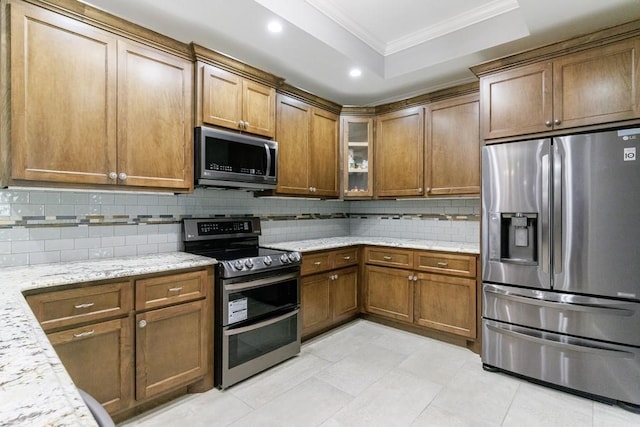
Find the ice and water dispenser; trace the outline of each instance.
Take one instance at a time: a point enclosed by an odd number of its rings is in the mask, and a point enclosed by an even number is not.
[[[489,217],[490,218],[489,231],[489,258],[494,261],[515,263],[529,265],[538,265],[538,213],[512,212],[492,212]]]

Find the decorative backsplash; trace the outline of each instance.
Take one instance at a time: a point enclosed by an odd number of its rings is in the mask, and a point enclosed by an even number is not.
[[[0,267],[167,252],[181,250],[181,220],[186,217],[230,216],[241,215],[260,216],[262,225],[261,243],[353,235],[426,239],[432,240],[479,242],[479,199],[360,201],[322,200],[290,198],[255,198],[252,193],[235,190],[197,189],[191,194],[117,193],[112,192],[27,189],[0,190]]]

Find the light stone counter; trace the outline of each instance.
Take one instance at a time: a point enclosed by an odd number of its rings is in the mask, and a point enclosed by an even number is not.
[[[384,246],[396,248],[418,249],[440,251],[479,254],[479,243],[445,242],[439,241],[387,238],[356,236],[348,236],[346,237],[336,237],[315,239],[296,241],[289,241],[265,244],[263,246],[275,249],[291,251],[309,252],[358,245],[367,245]]]
[[[24,298],[22,292],[29,290],[83,282],[110,279],[205,266],[215,264],[214,259],[178,252],[134,257],[106,259],[88,261],[7,268],[0,271],[0,426],[93,426],[97,425]]]

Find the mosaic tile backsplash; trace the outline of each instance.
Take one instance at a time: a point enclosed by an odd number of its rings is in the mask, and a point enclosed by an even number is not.
[[[367,236],[413,238],[443,241],[479,242],[480,199],[362,201],[316,200],[292,198],[255,198],[252,193],[236,190],[198,189],[187,195],[27,189],[1,189],[0,194],[0,267],[160,253],[181,250],[181,235],[180,222],[183,217],[246,215],[260,216],[262,220],[262,243],[342,236]]]

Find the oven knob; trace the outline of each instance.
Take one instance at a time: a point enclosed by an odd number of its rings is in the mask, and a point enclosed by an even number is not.
[[[263,259],[263,261],[266,266],[270,266],[272,263],[272,258],[269,256],[265,256]]]
[[[246,260],[244,265],[249,269],[253,268],[254,266],[254,264],[252,260],[250,259],[248,259]]]
[[[289,253],[288,256],[289,260],[293,262],[299,262],[300,260],[300,255],[296,252],[291,252],[293,253]]]
[[[234,262],[234,266],[236,270],[243,270],[243,268],[244,266],[242,261],[241,260],[237,260]]]
[[[280,261],[284,264],[289,263],[290,261],[287,255],[288,254],[284,254],[280,256]]]

